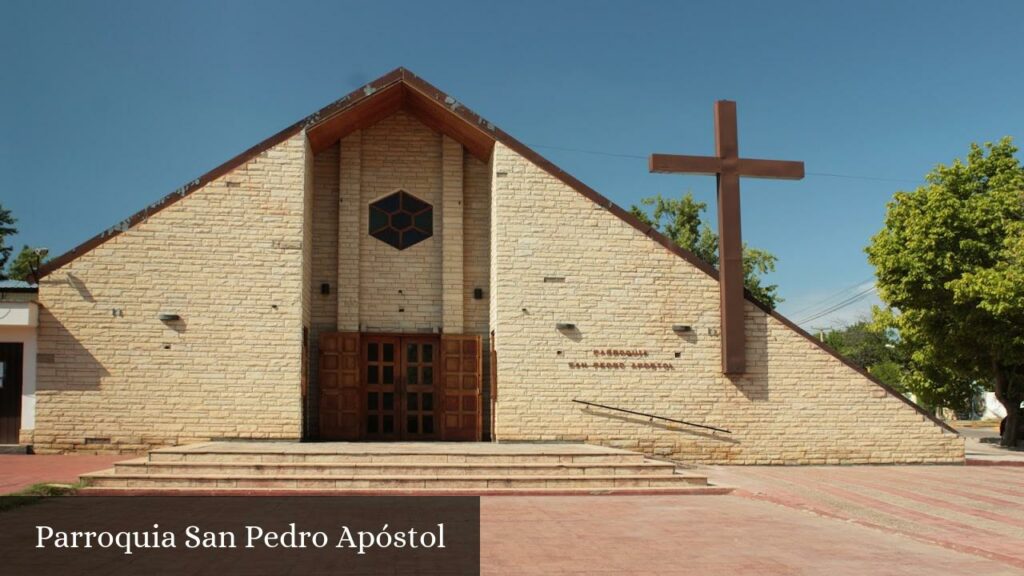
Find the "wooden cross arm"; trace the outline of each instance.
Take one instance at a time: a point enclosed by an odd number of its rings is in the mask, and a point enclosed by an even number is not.
[[[717,175],[724,171],[724,161],[718,157],[660,154],[651,154],[649,161],[649,171],[656,173],[684,173],[710,175]],[[782,179],[802,179],[805,175],[803,162],[797,161],[782,161],[739,158],[735,160],[736,170],[740,176],[759,178]]]
[[[649,171],[653,173],[684,173],[710,175],[715,175],[721,172],[722,164],[721,160],[716,157],[661,154],[651,154],[649,161]]]
[[[765,160],[755,159],[749,159],[739,158],[739,171],[740,176],[759,178],[800,180],[804,178],[805,173],[804,168],[804,163],[800,161]]]

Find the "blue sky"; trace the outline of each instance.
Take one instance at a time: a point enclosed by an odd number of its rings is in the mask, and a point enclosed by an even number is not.
[[[6,2],[0,6],[0,201],[19,218],[20,234],[12,241],[49,247],[53,254],[63,252],[319,107],[398,66],[406,66],[625,207],[648,195],[692,192],[714,211],[714,178],[649,175],[644,157],[651,152],[709,154],[713,151],[712,108],[715,99],[738,100],[741,156],[805,160],[808,177],[801,182],[745,180],[742,188],[744,240],[779,256],[778,271],[770,277],[787,301],[779,309],[798,321],[870,289],[872,272],[862,250],[881,225],[886,202],[895,190],[912,188],[933,165],[964,155],[970,142],[1022,136],[1024,1],[762,2],[442,2]],[[862,300],[804,325],[814,328],[847,321],[864,312],[873,300],[870,291]]]

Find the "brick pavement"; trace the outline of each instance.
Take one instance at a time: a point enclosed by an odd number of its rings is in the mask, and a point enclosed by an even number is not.
[[[42,482],[73,483],[77,481],[80,474],[110,468],[114,462],[129,459],[133,456],[119,455],[0,455],[0,494],[8,494],[19,491],[33,484]]]
[[[703,467],[713,482],[737,487],[730,496],[520,496],[483,498],[481,523],[483,570],[484,574],[826,574],[838,576],[849,574],[909,575],[935,571],[978,576],[1024,574],[1024,468],[996,466],[852,466],[840,467]],[[0,456],[0,493],[9,493],[39,481],[73,482],[80,473],[105,468],[126,456],[4,456]]]
[[[482,506],[482,551],[484,574],[755,574],[902,575],[930,573],[985,575],[1024,574],[1024,468],[1009,467],[920,466],[849,466],[841,467],[711,467],[702,469],[713,482],[738,487],[733,495],[705,497],[613,497],[484,498]]]
[[[737,486],[737,497],[763,501],[903,536],[944,548],[998,561],[1024,572],[1024,468],[1005,466],[857,466],[853,467],[731,467],[708,468],[712,481]]]

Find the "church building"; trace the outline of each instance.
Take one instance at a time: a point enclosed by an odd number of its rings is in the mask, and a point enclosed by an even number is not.
[[[452,98],[405,69],[397,69],[294,124],[43,266],[39,273],[33,367],[32,401],[22,402],[20,441],[40,452],[130,452],[210,440],[576,442],[623,448],[681,461],[747,464],[963,462],[964,442],[956,432],[748,295],[742,305],[743,371],[723,371],[718,272]]]

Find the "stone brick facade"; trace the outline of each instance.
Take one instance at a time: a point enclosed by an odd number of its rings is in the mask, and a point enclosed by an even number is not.
[[[44,277],[39,286],[40,317],[35,444],[36,451],[133,451],[155,446],[224,437],[298,439],[301,434],[300,390],[303,313],[302,304],[304,203],[306,150],[303,135],[298,133]],[[180,320],[161,322],[160,313],[180,314]]]
[[[491,328],[489,312],[492,287],[490,276],[491,248],[491,166],[464,152],[463,159],[463,216],[464,222],[462,243],[463,247],[463,309],[464,333],[482,336],[483,356],[482,360],[483,388],[482,406],[483,438],[491,438],[491,433],[490,354],[490,335]]]
[[[441,227],[442,239],[442,330],[446,333],[462,334],[464,330],[464,244],[463,159],[464,153],[460,143],[444,135],[442,149],[442,223]]]
[[[360,198],[359,202],[360,258],[359,322],[365,330],[376,332],[408,332],[433,331],[442,325],[442,154],[442,136],[424,126],[407,113],[398,113],[362,131]],[[394,192],[399,188],[434,206],[434,232],[432,237],[400,252],[389,245],[366,236],[369,203]]]
[[[324,331],[413,332],[470,334],[488,336],[490,181],[490,166],[468,154],[457,141],[434,132],[407,112],[399,112],[369,128],[351,133],[338,144],[317,154],[314,159],[313,272],[312,358],[316,358],[316,340]],[[434,236],[406,250],[400,251],[368,235],[368,204],[401,188],[434,206]],[[317,376],[315,368],[310,373],[311,392],[307,413],[315,421]],[[331,283],[331,295],[319,294],[322,283]],[[482,298],[473,296],[478,288]]]
[[[580,441],[632,449],[677,460],[751,464],[957,462],[963,459],[963,441],[778,319],[748,302],[746,319],[749,374],[731,379],[720,374],[718,283],[708,273],[669,250],[569,184],[564,176],[481,120],[474,121],[496,140],[487,161],[473,139],[461,140],[402,107],[313,147],[318,113],[262,151],[62,264],[40,282],[36,428],[25,432],[39,451],[125,451],[218,438],[298,438],[316,436],[318,399],[318,336],[333,331],[462,333],[483,336],[484,437],[505,441]],[[433,236],[401,251],[368,235],[369,204],[401,189],[433,206]],[[576,399],[728,429],[729,435],[578,405]],[[490,410],[491,333],[498,353],[496,410]],[[365,89],[340,101],[351,103],[380,92]],[[180,320],[160,321],[160,313],[180,314]]]
[[[731,380],[720,373],[718,285],[711,277],[499,142],[494,150],[493,269],[492,321],[496,327],[498,391],[495,436],[499,441],[536,440],[575,440],[631,449],[679,460],[747,464],[790,464],[940,462],[963,461],[963,441],[751,303],[747,302],[748,374]],[[576,399],[728,429],[732,434],[716,433],[583,406],[571,400]],[[674,324],[691,325],[692,332],[677,334],[671,329]],[[576,324],[575,330],[556,330],[558,322]]]

